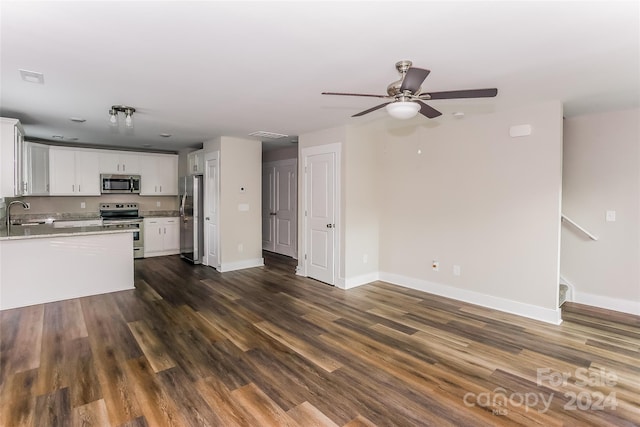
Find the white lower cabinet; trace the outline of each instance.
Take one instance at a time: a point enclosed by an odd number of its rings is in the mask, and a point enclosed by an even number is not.
[[[179,225],[179,217],[173,217],[165,218],[157,217],[152,218],[144,218],[144,256],[147,257],[178,254],[180,250]]]

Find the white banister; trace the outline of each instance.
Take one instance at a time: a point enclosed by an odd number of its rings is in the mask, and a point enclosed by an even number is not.
[[[562,214],[561,218],[563,222],[567,222],[583,233],[587,236],[592,240],[597,241],[598,237],[594,235],[579,225],[574,221],[567,217],[566,215]]]

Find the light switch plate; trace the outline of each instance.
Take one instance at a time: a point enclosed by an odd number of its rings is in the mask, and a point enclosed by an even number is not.
[[[606,221],[609,222],[615,222],[616,220],[616,211],[610,210],[608,211],[606,211]]]

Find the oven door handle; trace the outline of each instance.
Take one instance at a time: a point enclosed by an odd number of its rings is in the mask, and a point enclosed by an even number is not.
[[[107,222],[103,222],[104,227],[105,226],[116,225],[137,225],[142,223],[142,221],[137,220],[135,221],[125,221]]]
[[[130,192],[134,193],[134,181],[133,177],[130,177]]]

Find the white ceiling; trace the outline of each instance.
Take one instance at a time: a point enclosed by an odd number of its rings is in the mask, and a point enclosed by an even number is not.
[[[357,119],[349,116],[382,102],[374,98],[323,96],[322,91],[373,93],[385,94],[386,86],[398,78],[393,64],[407,58],[418,67],[431,69],[422,90],[433,91],[491,87],[500,89],[497,98],[429,102],[445,114],[433,120],[449,120],[453,111],[477,114],[555,98],[565,103],[565,116],[639,106],[640,94],[640,2],[519,2],[476,1],[468,2],[269,2],[199,2],[1,1],[1,83],[0,114],[21,119],[28,137],[52,140],[52,134],[78,139],[78,143],[172,150],[193,146],[221,135],[245,137],[254,130],[295,135],[349,123],[378,120],[386,116],[384,108]],[[115,103],[136,107],[133,133],[109,128],[107,110]],[[21,81],[19,68],[44,73],[44,85]],[[84,117],[85,123],[70,122],[69,117]],[[172,138],[161,138],[160,133],[172,133]]]

